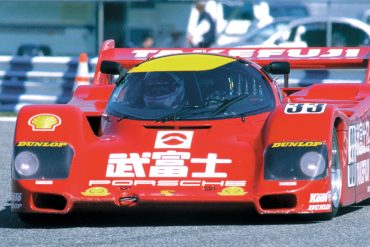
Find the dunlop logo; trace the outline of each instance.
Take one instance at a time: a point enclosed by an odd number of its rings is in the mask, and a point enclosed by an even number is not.
[[[18,147],[53,147],[57,148],[64,147],[68,145],[66,142],[20,142],[15,145]]]
[[[274,148],[294,147],[315,147],[323,145],[323,142],[275,142],[277,143],[273,143],[271,147]]]

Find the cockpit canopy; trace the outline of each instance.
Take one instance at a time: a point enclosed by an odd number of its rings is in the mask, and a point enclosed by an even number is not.
[[[270,84],[262,73],[249,64],[232,58],[214,55],[196,54],[183,54],[154,59],[144,62],[131,70],[118,82],[109,101],[107,108],[107,113],[118,117],[147,120],[196,120],[230,118],[257,114],[270,111],[275,107],[275,101]]]

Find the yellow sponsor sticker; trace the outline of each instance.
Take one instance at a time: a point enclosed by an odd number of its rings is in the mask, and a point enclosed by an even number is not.
[[[294,147],[315,147],[323,145],[323,142],[307,141],[299,141],[295,142],[278,142],[272,143],[271,147],[274,148]]]
[[[28,121],[28,125],[30,125],[31,126],[33,131],[55,131],[55,128],[60,125],[62,121],[61,121],[60,117],[53,114],[49,114],[45,113],[46,114],[39,114],[31,117]]]
[[[93,187],[88,189],[84,192],[82,192],[80,193],[84,196],[106,196],[110,195],[110,194],[106,188],[102,187]]]
[[[48,147],[57,148],[64,147],[68,145],[66,142],[29,142],[23,141],[25,142],[20,142],[15,145],[18,147]]]
[[[160,193],[161,195],[168,196],[173,196],[175,192],[175,190],[161,190]]]
[[[229,187],[225,188],[220,192],[217,193],[218,195],[223,196],[242,196],[246,194],[247,194],[242,187]]]

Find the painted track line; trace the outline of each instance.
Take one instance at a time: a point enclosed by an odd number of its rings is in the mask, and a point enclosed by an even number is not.
[[[0,122],[15,122],[16,121],[16,117],[0,117]]]

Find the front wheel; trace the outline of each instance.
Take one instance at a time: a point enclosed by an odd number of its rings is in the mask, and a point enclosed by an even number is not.
[[[341,166],[340,153],[337,135],[336,131],[334,130],[333,132],[332,139],[331,162],[330,177],[330,181],[331,191],[330,189],[331,197],[331,202],[332,212],[323,214],[319,217],[323,220],[329,220],[336,216],[338,212],[340,206],[340,202],[342,189],[342,173]]]

